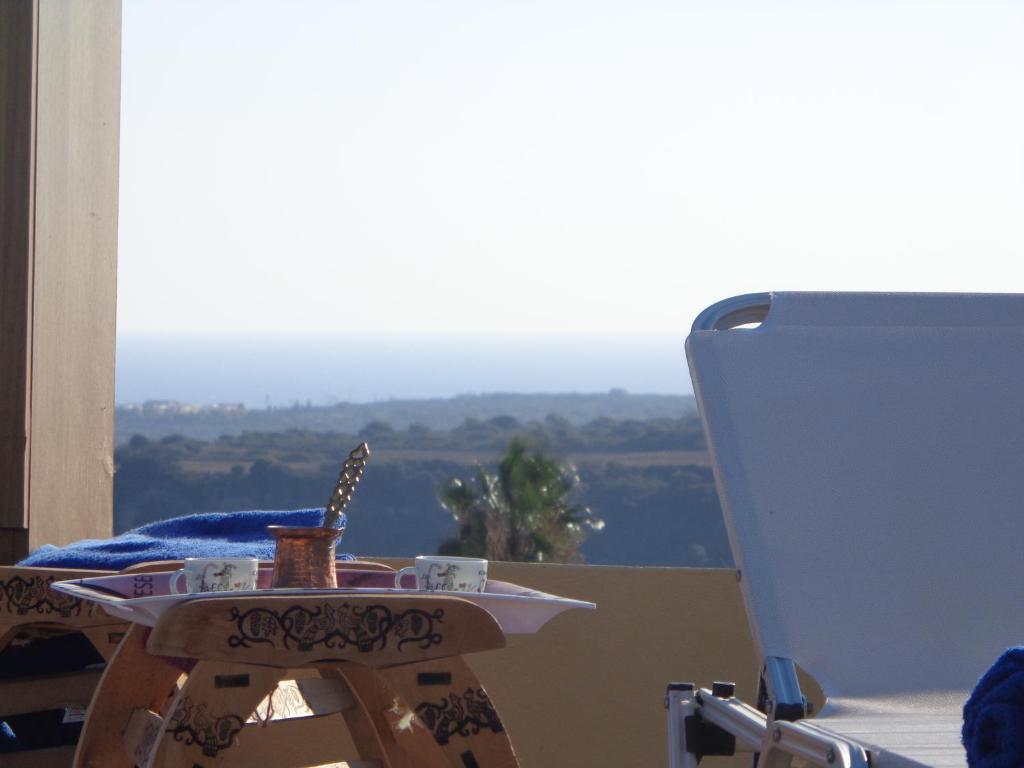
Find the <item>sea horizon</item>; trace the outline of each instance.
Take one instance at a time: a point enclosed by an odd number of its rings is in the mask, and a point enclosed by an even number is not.
[[[631,394],[690,395],[692,391],[683,348],[683,337],[675,334],[436,334],[432,333],[352,335],[325,333],[188,333],[126,332],[117,334],[116,402],[119,406],[167,399],[199,406],[238,402],[251,409],[273,407],[448,398],[486,394],[595,393],[623,390]]]

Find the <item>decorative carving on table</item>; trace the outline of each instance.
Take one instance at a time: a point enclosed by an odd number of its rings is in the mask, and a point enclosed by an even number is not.
[[[263,699],[249,718],[248,722],[266,723],[272,720],[280,720],[312,716],[316,714],[310,709],[296,681],[292,680],[279,682],[276,688]]]
[[[479,733],[487,727],[494,733],[501,733],[504,728],[485,691],[481,688],[467,688],[464,694],[451,693],[437,704],[430,702],[420,703],[416,708],[416,713],[433,733],[436,740],[441,746],[446,745],[453,736],[468,737]]]
[[[162,726],[162,721],[159,717],[155,715],[147,721],[143,729],[142,735],[132,750],[132,755],[135,765],[144,768],[148,765],[149,753],[159,737]]]
[[[296,604],[280,611],[260,607],[243,611],[231,607],[229,619],[235,623],[237,633],[228,637],[229,647],[249,647],[257,643],[307,652],[319,645],[332,649],[354,646],[362,653],[385,649],[390,639],[394,640],[399,651],[410,642],[422,650],[443,642],[443,636],[434,625],[443,622],[444,609],[440,608],[428,611],[415,608],[396,613],[383,605],[358,605],[325,603],[314,608]]]
[[[26,616],[30,612],[41,614],[57,614],[63,618],[81,615],[83,610],[82,600],[50,590],[49,586],[56,580],[53,576],[32,575],[27,577],[16,575],[4,581],[0,579],[0,591],[6,599],[6,611]],[[91,616],[95,610],[95,606],[91,604],[85,607],[86,615]]]
[[[187,746],[194,744],[198,745],[206,757],[215,757],[219,751],[230,747],[236,734],[240,732],[244,724],[244,719],[234,714],[215,716],[208,713],[205,704],[195,705],[187,694],[178,704],[171,717],[166,731],[172,735],[175,741],[182,742]]]

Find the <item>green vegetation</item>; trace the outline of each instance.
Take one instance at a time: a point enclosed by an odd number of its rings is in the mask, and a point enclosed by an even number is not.
[[[375,421],[401,431],[417,424],[431,430],[447,431],[457,428],[467,419],[484,422],[497,418],[513,419],[520,423],[543,421],[548,414],[555,414],[577,426],[605,417],[621,420],[647,420],[692,415],[696,409],[692,396],[627,394],[623,389],[601,394],[501,394],[465,395],[448,399],[390,400],[368,403],[340,403],[328,406],[298,405],[252,410],[238,406],[197,409],[191,406],[173,403],[152,403],[142,406],[118,405],[115,418],[116,443],[120,445],[136,434],[152,439],[174,434],[206,440],[249,432],[277,432],[295,429],[316,432],[356,433]]]
[[[252,509],[285,509],[324,505],[346,454],[365,438],[374,452],[359,489],[348,509],[349,526],[341,548],[362,555],[395,556],[436,552],[444,542],[458,536],[459,524],[438,501],[438,491],[454,477],[469,477],[479,464],[486,473],[500,475],[499,458],[514,438],[577,467],[579,481],[566,496],[567,503],[594,508],[606,526],[579,543],[578,554],[591,564],[729,566],[731,559],[700,426],[695,415],[684,410],[681,418],[621,419],[603,417],[579,424],[559,415],[528,421],[503,414],[486,419],[468,418],[449,430],[414,424],[401,428],[377,419],[352,432],[291,430],[234,434],[208,440],[171,434],[154,440],[137,434],[116,449],[115,525],[118,532],[158,519],[195,512]]]
[[[465,480],[454,478],[440,494],[441,505],[452,514],[459,527],[456,536],[442,543],[438,553],[509,561],[546,562],[569,562],[582,560],[577,550],[590,531],[600,531],[604,525],[586,506],[568,501],[579,481],[575,473],[547,458],[539,450],[529,454],[524,440],[514,438],[499,462],[497,474],[493,474],[477,464],[475,479]]]

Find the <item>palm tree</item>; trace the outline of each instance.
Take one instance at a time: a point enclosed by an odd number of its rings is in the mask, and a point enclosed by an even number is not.
[[[540,451],[529,452],[524,441],[516,437],[511,442],[500,460],[497,475],[477,464],[474,478],[467,480],[455,478],[438,493],[440,502],[453,516],[459,526],[456,536],[442,543],[438,553],[510,561],[549,562],[582,562],[578,547],[590,532],[602,530],[604,523],[593,516],[589,508],[569,502],[567,498],[580,481],[574,472],[545,457]]]

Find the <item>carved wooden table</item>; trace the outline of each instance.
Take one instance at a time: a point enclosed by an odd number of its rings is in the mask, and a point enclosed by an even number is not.
[[[268,593],[191,599],[167,609],[152,628],[133,623],[108,666],[96,690],[74,761],[80,768],[212,768],[216,766],[309,766],[344,760],[351,766],[504,768],[518,765],[510,741],[484,688],[461,655],[505,646],[505,635],[490,612],[455,595],[329,593],[294,595]]]

